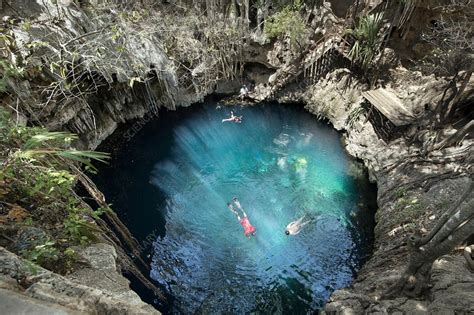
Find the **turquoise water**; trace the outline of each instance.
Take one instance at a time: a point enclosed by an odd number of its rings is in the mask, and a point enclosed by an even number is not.
[[[338,134],[329,125],[318,122],[298,105],[287,106],[272,104],[248,108],[226,107],[217,110],[213,102],[206,105],[164,114],[141,130],[128,142],[118,148],[111,165],[102,172],[100,184],[120,215],[142,241],[152,230],[159,234],[152,247],[151,278],[161,284],[174,299],[165,311],[172,313],[197,313],[209,314],[258,312],[304,314],[321,308],[333,290],[350,284],[359,267],[371,250],[373,219],[369,200],[373,195],[364,180],[356,176],[357,168],[344,151]],[[254,237],[246,238],[236,216],[227,209],[226,203],[237,196],[257,231]],[[288,236],[283,233],[287,224],[303,216],[312,220],[298,235]],[[221,122],[231,110],[244,117],[242,123]]]

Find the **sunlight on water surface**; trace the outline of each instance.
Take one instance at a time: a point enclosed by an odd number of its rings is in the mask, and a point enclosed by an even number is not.
[[[267,105],[248,108],[233,108],[236,114],[245,116],[242,124],[220,121],[228,115],[231,108],[216,109],[214,103],[189,111],[178,118],[173,115],[165,122],[161,118],[134,137],[121,160],[133,160],[126,174],[132,178],[133,186],[127,193],[128,197],[120,196],[113,201],[127,209],[125,217],[136,231],[141,225],[149,230],[155,225],[159,227],[161,234],[154,244],[151,277],[164,286],[175,299],[170,311],[176,313],[246,313],[254,311],[281,313],[305,313],[322,307],[333,290],[349,285],[361,263],[370,250],[373,219],[364,199],[368,189],[355,177],[359,172],[344,151],[338,134],[331,127],[317,121],[298,106]],[[238,197],[250,220],[257,230],[256,237],[246,238],[236,216],[225,206],[234,196]],[[285,225],[305,215],[311,221],[297,236],[284,235]],[[162,128],[167,128],[168,141],[163,141]],[[159,219],[149,212],[160,214]],[[138,140],[142,133],[148,135]]]

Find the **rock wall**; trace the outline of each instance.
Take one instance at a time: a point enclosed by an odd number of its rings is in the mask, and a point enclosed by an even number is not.
[[[38,314],[160,314],[153,307],[141,301],[137,294],[129,289],[129,282],[118,273],[115,265],[116,253],[112,246],[104,244],[97,244],[81,250],[79,254],[87,268],[65,277],[61,276],[39,267],[33,267],[16,255],[0,247],[0,301],[2,301],[2,312],[9,314],[31,313]]]
[[[6,2],[0,9],[5,33],[10,40],[10,47],[5,47],[5,41],[1,42],[2,56],[24,71],[21,76],[5,77],[11,93],[2,94],[0,106],[11,106],[17,110],[13,112],[17,121],[42,126],[52,130],[62,130],[76,133],[80,140],[73,145],[79,148],[94,149],[117,128],[118,124],[132,119],[157,115],[160,108],[174,109],[178,106],[185,106],[200,100],[206,94],[179,92],[175,69],[163,49],[159,39],[155,34],[140,31],[142,26],[132,21],[116,21],[122,28],[120,43],[110,37],[110,20],[118,15],[106,14],[92,6],[83,7],[73,1],[27,0]],[[149,314],[160,313],[144,302],[130,287],[130,283],[121,273],[120,259],[114,247],[103,242],[89,246],[76,248],[77,259],[80,263],[73,273],[66,276],[56,274],[39,267],[34,266],[0,246],[0,299],[6,313],[31,312],[49,314]],[[72,93],[69,84],[75,80],[68,75],[71,66],[82,69],[77,73],[95,77],[82,80],[95,85]],[[92,56],[76,60],[76,53],[66,54],[73,48]]]
[[[79,135],[78,147],[93,149],[116,129],[118,124],[150,114],[157,115],[160,107],[173,110],[178,106],[186,106],[201,100],[210,90],[203,89],[199,92],[179,88],[176,70],[165,51],[158,33],[146,31],[147,23],[152,23],[148,17],[152,12],[119,10],[119,2],[113,7],[113,2],[103,5],[92,5],[85,1],[83,6],[70,1],[12,1],[0,11],[12,41],[9,53],[4,56],[26,70],[22,77],[8,79],[8,85],[18,97],[16,101],[8,97],[1,102],[7,104],[16,102],[20,109],[18,114],[31,123],[42,125],[51,130],[67,130]],[[73,76],[83,76],[79,80]]]
[[[329,313],[385,313],[400,312],[409,314],[414,312],[423,313],[470,313],[474,311],[474,279],[462,256],[458,253],[441,257],[434,265],[431,280],[432,289],[425,300],[415,300],[406,298],[388,299],[383,298],[383,294],[398,278],[404,271],[408,258],[407,237],[416,231],[429,231],[443,212],[458,198],[471,181],[468,170],[463,170],[459,162],[453,161],[448,157],[467,153],[473,144],[473,139],[466,139],[458,146],[427,156],[423,153],[423,145],[419,143],[412,143],[405,137],[399,136],[392,140],[385,140],[378,135],[365,107],[362,92],[366,87],[355,79],[348,70],[340,69],[331,73],[323,80],[309,87],[302,96],[308,110],[315,115],[329,119],[335,128],[343,132],[347,151],[356,158],[363,160],[369,171],[370,179],[378,184],[378,209],[376,215],[375,240],[373,255],[358,274],[357,278],[350,288],[335,291],[325,309]],[[430,114],[430,108],[439,102],[445,82],[431,77],[424,77],[419,73],[412,73],[400,67],[392,73],[393,77],[391,87],[404,104],[418,114],[418,120],[405,128],[404,133],[408,135],[419,132],[417,124]]]

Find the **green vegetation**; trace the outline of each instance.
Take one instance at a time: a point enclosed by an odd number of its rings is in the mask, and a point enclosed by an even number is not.
[[[293,48],[300,47],[302,42],[307,38],[308,31],[304,20],[300,14],[298,9],[302,6],[299,1],[297,3],[285,7],[280,11],[270,17],[265,23],[264,32],[270,39],[283,36],[288,36],[290,40],[290,43]]]
[[[0,93],[3,93],[7,91],[8,87],[8,80],[11,78],[18,78],[22,76],[24,71],[24,69],[22,68],[18,68],[4,60],[0,60]]]
[[[2,167],[0,171],[0,195],[4,201],[0,202],[0,220],[3,225],[4,233],[30,230],[40,234],[32,238],[33,241],[21,245],[25,248],[18,253],[30,261],[51,269],[69,267],[72,256],[69,246],[87,244],[96,239],[95,233],[99,231],[93,220],[105,211],[101,208],[95,211],[91,210],[76,194],[73,189],[76,181],[75,164],[81,163],[91,170],[95,170],[90,160],[105,162],[109,155],[100,152],[80,151],[71,147],[71,142],[76,139],[75,135],[64,132],[48,132],[42,128],[21,126],[17,125],[9,118],[9,114],[5,110],[0,110],[0,146],[1,150],[0,161]],[[55,264],[60,260],[65,264]]]
[[[374,14],[362,17],[354,30],[350,30],[349,33],[353,35],[356,40],[349,53],[349,56],[353,62],[359,65],[365,72],[371,65],[373,60],[377,53],[381,43],[381,37],[378,35],[382,25],[382,20],[383,14],[381,13]]]
[[[348,116],[346,120],[346,124],[347,124],[349,128],[352,128],[357,121],[366,114],[367,110],[363,107],[361,106],[357,106],[350,111]]]
[[[59,257],[59,252],[55,245],[55,241],[48,240],[43,243],[39,245],[34,246],[32,249],[23,251],[21,252],[22,256],[31,262],[41,265],[45,265],[53,263],[57,261]]]
[[[92,223],[87,221],[85,218],[81,217],[84,213],[88,213],[82,209],[75,209],[71,212],[64,222],[64,227],[67,234],[71,239],[78,243],[85,245],[96,239],[94,232],[100,232]]]
[[[405,196],[407,192],[406,188],[402,188],[398,189],[395,193],[396,198],[399,199]]]

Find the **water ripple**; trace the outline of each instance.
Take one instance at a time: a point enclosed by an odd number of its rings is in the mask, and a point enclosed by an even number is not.
[[[174,126],[167,148],[161,145],[159,137],[150,139],[144,147],[151,151],[158,149],[160,158],[153,166],[146,181],[156,188],[150,195],[140,196],[140,202],[145,199],[161,198],[160,208],[165,222],[165,233],[155,241],[151,276],[166,288],[176,299],[170,312],[212,314],[253,312],[305,314],[321,307],[332,291],[350,283],[365,252],[357,250],[368,237],[359,232],[359,222],[363,223],[364,215],[358,215],[357,223],[348,213],[358,213],[359,192],[348,172],[348,160],[340,143],[338,134],[325,125],[319,124],[309,115],[293,107],[275,106],[233,109],[238,114],[245,115],[243,124],[221,123],[228,109],[214,110],[214,105],[192,113],[189,119],[181,118]],[[234,196],[238,196],[251,222],[257,229],[256,237],[246,238],[236,216],[227,209],[226,205]],[[284,234],[286,224],[303,216],[311,222],[297,235],[289,237]],[[144,220],[152,217],[146,214]],[[144,159],[143,164],[151,164]]]

